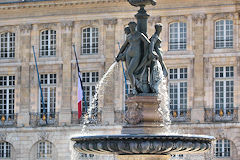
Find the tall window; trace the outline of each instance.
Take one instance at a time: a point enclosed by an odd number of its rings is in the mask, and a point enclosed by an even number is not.
[[[82,31],[82,54],[98,54],[98,28],[94,28],[88,27],[90,28],[84,28]]]
[[[215,48],[232,48],[233,46],[233,21],[231,20],[220,20],[215,23]]]
[[[83,104],[83,113],[86,113],[87,111],[87,107],[91,105],[92,100],[93,100],[96,89],[96,85],[99,79],[99,73],[97,72],[86,72],[82,73],[82,75],[83,89],[85,94],[86,106],[84,102]]]
[[[0,58],[14,58],[15,56],[15,33],[8,32],[0,34]]]
[[[180,22],[177,22],[170,24],[169,31],[169,50],[184,50],[186,49],[187,39],[187,30],[186,23]]]
[[[47,117],[49,118],[53,118],[55,117],[56,103],[56,85],[57,81],[56,74],[41,74],[40,77],[42,86],[42,90],[44,99],[45,112],[47,113]],[[41,99],[41,93],[40,95],[40,100],[41,104],[40,109],[40,115],[43,116],[44,110],[43,105]]]
[[[175,118],[185,117],[187,112],[187,68],[176,68],[174,69],[170,69],[169,72],[169,88],[170,106],[170,111],[171,115]]]
[[[234,75],[234,67],[232,66],[227,66],[223,67],[215,67],[215,114],[222,116],[225,116],[233,114],[234,92],[234,83],[233,79]]]
[[[220,139],[222,140],[217,140],[215,146],[215,156],[219,158],[226,157],[230,157],[230,141],[226,139]]]
[[[13,120],[14,118],[14,96],[15,88],[14,90],[15,82],[15,76],[0,76],[0,118],[6,120],[6,121]]]
[[[54,30],[44,30],[46,31],[42,31],[40,37],[40,56],[55,56],[56,54],[56,31]]]
[[[11,149],[11,144],[7,142],[0,142],[0,159],[6,159],[11,158],[11,151],[12,147]]]
[[[51,159],[52,157],[52,149],[53,147],[51,142],[45,141],[40,141],[37,146],[37,158],[40,159]]]

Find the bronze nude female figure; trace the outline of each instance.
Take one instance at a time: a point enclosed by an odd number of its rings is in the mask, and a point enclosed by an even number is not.
[[[128,24],[130,31],[130,35],[129,33],[126,39],[126,40],[120,49],[119,54],[120,55],[122,55],[124,53],[126,54],[126,58],[127,74],[131,83],[131,84],[133,87],[133,92],[137,93],[137,88],[139,88],[140,81],[136,80],[136,74],[135,72],[138,66],[141,61],[141,55],[142,57],[141,48],[141,43],[142,41],[144,45],[149,46],[150,42],[146,36],[142,33],[136,30],[136,28],[137,24],[135,22],[131,22]],[[121,56],[117,56],[116,58],[116,62],[117,61],[121,60]]]

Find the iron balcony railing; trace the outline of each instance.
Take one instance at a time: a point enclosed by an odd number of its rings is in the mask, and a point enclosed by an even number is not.
[[[191,120],[191,109],[183,109],[181,110],[170,110],[170,117],[172,122],[190,122]]]
[[[78,119],[78,111],[72,111],[71,114],[71,124],[83,124],[85,120],[86,116],[87,113],[83,113],[80,119]],[[94,114],[92,114],[92,116],[88,118],[88,121],[85,121],[90,124],[94,124],[98,123],[97,124],[101,123],[102,112],[100,111],[99,111]]]
[[[50,112],[46,112],[48,113],[43,114],[45,113],[30,113],[30,125],[34,127],[35,126],[58,126],[59,122],[59,113],[55,112],[56,113],[52,112],[54,113]]]
[[[206,108],[205,109],[205,122],[238,122],[238,109],[236,106],[235,108],[223,109]]]
[[[79,120],[78,117],[78,111],[72,111],[71,114],[71,124],[83,124],[84,122],[85,113],[84,112]]]
[[[0,122],[0,127],[8,127],[12,126],[16,127],[17,125],[17,114],[16,113],[14,114],[0,114],[1,121]]]

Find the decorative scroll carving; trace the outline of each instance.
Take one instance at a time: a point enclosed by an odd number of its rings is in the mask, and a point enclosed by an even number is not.
[[[177,16],[168,16],[167,19],[169,21],[176,21],[187,20],[187,16],[181,15]]]
[[[117,23],[117,19],[104,19],[103,21],[104,25],[116,25]]]
[[[213,15],[213,19],[217,20],[218,19],[233,19],[234,15],[234,13],[218,13]]]
[[[193,13],[192,18],[196,25],[197,24],[203,24],[203,23],[206,18],[206,14],[202,13],[196,13],[198,14],[194,14]]]
[[[32,30],[32,24],[23,24],[25,25],[20,25],[19,27],[21,32],[28,32]]]
[[[140,123],[143,119],[143,117],[142,108],[140,104],[136,103],[129,103],[128,106],[128,110],[125,115],[125,119],[128,123],[133,125],[136,124]]]
[[[43,131],[38,133],[39,139],[40,140],[48,140],[50,135],[49,134],[48,132]]]
[[[39,28],[43,29],[47,29],[52,28],[57,26],[57,24],[55,23],[42,23],[44,24],[39,24]]]
[[[73,21],[63,21],[65,22],[61,22],[61,27],[66,28],[72,28],[74,24]]]
[[[81,21],[80,22],[80,23],[86,25],[90,25],[99,24],[99,20],[83,20]]]
[[[0,135],[0,141],[6,141],[7,135],[7,133],[5,132],[1,132]]]

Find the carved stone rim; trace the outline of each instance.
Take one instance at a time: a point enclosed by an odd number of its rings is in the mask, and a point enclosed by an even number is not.
[[[75,137],[70,140],[75,141],[74,148],[78,151],[82,153],[93,154],[107,154],[128,155],[150,155],[148,156],[155,155],[166,155],[173,154],[192,153],[207,152],[211,147],[211,142],[216,139],[212,136],[194,135],[149,135],[142,134],[138,135],[107,135],[85,136]]]

